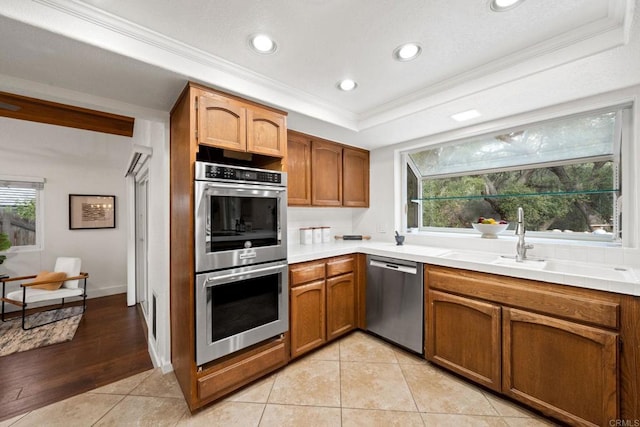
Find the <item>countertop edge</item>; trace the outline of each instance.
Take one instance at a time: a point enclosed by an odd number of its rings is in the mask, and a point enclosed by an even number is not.
[[[418,245],[408,245],[398,246],[392,243],[384,242],[350,241],[310,245],[290,245],[288,251],[288,264],[293,264],[344,255],[359,253],[388,257],[429,264],[456,268],[556,284],[636,296],[640,296],[640,283],[625,282],[592,277],[575,275],[524,268],[514,268],[509,266],[457,259],[442,258],[443,254],[454,251],[453,249]]]

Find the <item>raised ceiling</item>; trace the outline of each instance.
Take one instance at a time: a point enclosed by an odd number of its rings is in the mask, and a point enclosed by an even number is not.
[[[8,60],[0,61],[0,74],[112,99],[147,108],[168,112],[187,78],[288,110],[292,127],[372,148],[458,127],[448,116],[473,107],[483,114],[476,122],[640,83],[639,73],[629,73],[605,83],[603,73],[639,62],[635,0],[527,0],[515,9],[499,13],[491,11],[486,0],[296,0],[192,0],[185,2],[169,0],[3,0],[0,9],[0,49]],[[248,35],[264,31],[275,39],[279,47],[274,55],[258,55],[248,48]],[[421,43],[422,55],[412,62],[393,61],[392,52],[399,44],[411,41]],[[335,82],[346,77],[356,80],[359,88],[352,92],[337,91]],[[593,60],[609,52],[608,62]],[[559,69],[561,78],[551,77]],[[584,72],[587,65],[595,75]],[[594,79],[603,83],[595,88]]]

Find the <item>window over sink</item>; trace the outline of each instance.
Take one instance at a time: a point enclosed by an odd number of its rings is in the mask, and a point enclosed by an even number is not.
[[[631,104],[625,104],[543,121],[423,147],[403,153],[405,220],[406,227],[429,231],[472,231],[471,224],[481,217],[510,222],[509,230],[515,226],[517,208],[521,205],[526,213],[527,232],[542,237],[613,241],[620,241],[622,237],[622,209],[621,148],[625,141],[630,141]]]

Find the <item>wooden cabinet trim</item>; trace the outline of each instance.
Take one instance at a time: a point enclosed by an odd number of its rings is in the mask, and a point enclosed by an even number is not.
[[[549,286],[542,286],[533,281],[464,270],[453,269],[444,267],[429,266],[426,269],[428,284],[430,288],[473,297],[478,299],[496,302],[508,306],[523,308],[581,322],[597,325],[608,328],[615,329],[619,328],[620,320],[620,303],[601,294],[597,296],[589,292],[580,292],[572,288],[560,289],[561,285],[550,285],[558,289],[553,289]]]

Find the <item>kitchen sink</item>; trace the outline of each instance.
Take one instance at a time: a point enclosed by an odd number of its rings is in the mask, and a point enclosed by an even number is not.
[[[514,257],[510,257],[502,256],[493,262],[493,264],[519,268],[531,269],[538,270],[544,270],[546,266],[547,262],[543,259],[526,259],[520,262],[516,261]]]
[[[456,260],[480,263],[485,263],[490,264],[496,262],[498,256],[494,254],[491,254],[479,252],[452,251],[447,253],[440,255],[442,258]]]
[[[564,261],[548,260],[545,265],[543,270],[568,275],[590,277],[599,279],[628,282],[640,283],[640,280],[633,270],[628,268],[604,265],[597,265]]]

